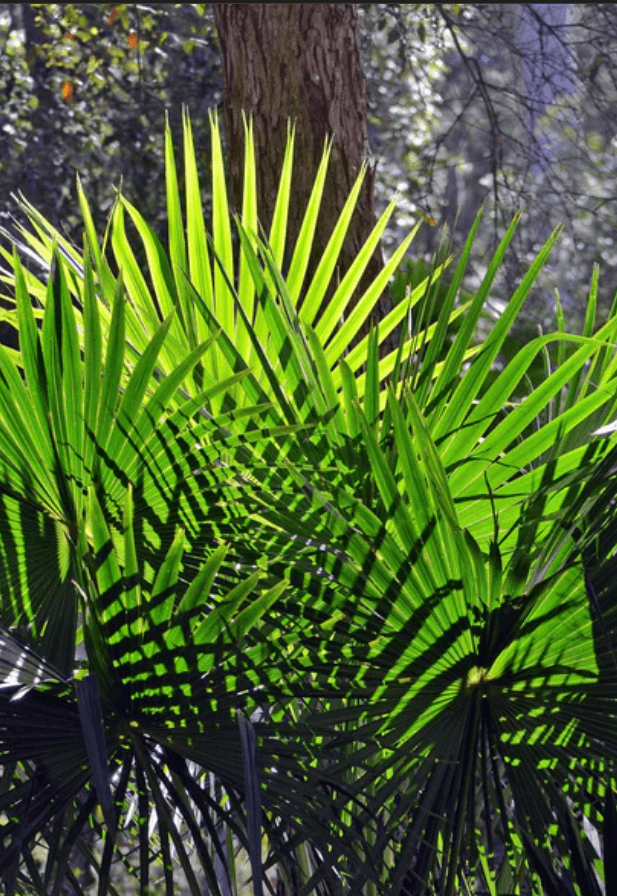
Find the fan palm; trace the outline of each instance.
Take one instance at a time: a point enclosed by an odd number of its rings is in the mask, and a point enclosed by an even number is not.
[[[210,397],[230,384],[223,381],[170,409],[169,400],[198,359],[215,346],[211,339],[192,352],[144,398],[171,319],[161,324],[118,393],[124,358],[124,299],[120,280],[116,288],[104,361],[100,325],[86,254],[83,359],[77,341],[77,328],[60,257],[53,261],[42,326],[39,334],[17,257],[15,286],[25,384],[6,350],[1,350],[3,419],[4,623],[27,637],[26,645],[4,630],[3,762],[22,760],[1,804],[7,815],[0,866],[14,890],[20,853],[33,865],[30,840],[45,830],[49,851],[41,887],[58,887],[84,822],[99,800],[107,827],[106,846],[97,868],[102,891],[106,888],[117,824],[129,829],[134,810],[126,807],[127,789],[136,791],[140,860],[135,870],[146,889],[152,845],[147,834],[148,802],[155,811],[157,843],[169,893],[174,887],[169,855],[176,854],[193,893],[201,891],[181,835],[184,827],[191,833],[201,870],[212,888],[217,887],[216,856],[230,874],[218,837],[222,824],[250,854],[255,874],[260,868],[258,798],[249,799],[257,768],[250,742],[263,714],[274,714],[273,696],[296,696],[307,688],[293,685],[294,643],[283,606],[269,622],[263,618],[287,586],[284,580],[269,575],[255,534],[245,556],[240,541],[249,539],[245,521],[256,501],[232,463],[217,465],[217,441],[223,436],[228,459],[248,468],[255,490],[262,491],[259,456],[253,461],[251,427],[263,439],[268,431],[263,407],[254,406],[242,414],[203,415],[201,424],[192,420]],[[286,759],[282,717],[273,736],[260,742],[260,781],[271,779],[267,804],[283,832],[269,831],[284,858],[295,799],[303,810],[304,837],[311,831],[306,809],[315,804],[314,844],[322,843],[334,805],[306,778],[318,755],[301,725],[292,731],[293,757]],[[215,783],[205,788],[198,774],[189,786],[186,762],[215,776]],[[280,445],[295,427],[273,427],[271,435]],[[238,791],[245,794],[249,814],[238,822]],[[238,528],[246,531],[232,547],[228,539]],[[29,576],[38,547],[39,575]],[[37,438],[32,438],[26,421],[37,423]],[[199,823],[209,831],[208,845],[199,830]]]
[[[357,336],[409,245],[412,233],[349,315],[345,312],[394,206],[390,207],[332,297],[323,304],[361,184],[361,173],[312,282],[303,282],[327,167],[327,149],[288,271],[282,271],[293,156],[292,134],[269,238],[259,237],[251,130],[247,126],[244,206],[234,255],[217,126],[213,120],[213,237],[206,237],[190,125],[185,118],[186,231],[169,132],[166,141],[168,253],[134,207],[120,196],[102,247],[80,189],[86,244],[81,256],[26,202],[31,228],[12,238],[48,271],[46,284],[9,255],[20,351],[0,350],[1,557],[3,706],[0,718],[4,825],[0,866],[13,889],[19,879],[42,892],[60,888],[76,843],[98,870],[100,892],[111,891],[112,861],[123,861],[144,891],[159,865],[171,894],[176,861],[194,893],[203,877],[215,893],[235,888],[234,851],[241,845],[249,856],[256,893],[262,885],[261,829],[287,892],[459,892],[481,887],[500,894],[538,886],[538,854],[570,885],[577,876],[575,840],[558,827],[565,798],[588,832],[599,829],[615,751],[615,620],[611,586],[615,530],[609,511],[614,489],[617,315],[595,333],[596,271],[592,279],[585,330],[579,337],[561,330],[528,342],[500,372],[496,367],[505,339],[557,237],[553,234],[481,345],[473,336],[518,220],[512,222],[473,297],[458,301],[479,217],[458,262],[435,325],[408,327],[411,314],[442,270],[420,284],[363,340]],[[520,384],[540,356],[546,357],[546,377],[521,398]],[[129,215],[148,261],[144,277],[124,226]],[[100,853],[80,837],[86,822],[107,839]],[[120,839],[134,834],[139,860],[121,859]],[[380,358],[379,344],[400,330],[399,349]],[[41,872],[32,845],[42,835],[47,849]],[[108,236],[119,276],[106,258]]]

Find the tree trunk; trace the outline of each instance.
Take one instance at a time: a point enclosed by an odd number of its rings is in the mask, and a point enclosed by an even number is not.
[[[327,137],[332,136],[334,144],[307,278],[314,272],[366,155],[367,92],[360,57],[357,15],[353,4],[216,4],[215,17],[223,51],[224,107],[231,201],[236,211],[241,208],[244,142],[242,112],[252,115],[257,159],[257,182],[260,222],[268,232],[272,217],[286,143],[288,119],[296,125],[296,148],[288,231],[287,252],[293,250]],[[369,169],[340,259],[340,267],[330,287],[330,296],[374,226],[373,170]],[[376,250],[357,292],[356,300],[383,267],[381,249]]]

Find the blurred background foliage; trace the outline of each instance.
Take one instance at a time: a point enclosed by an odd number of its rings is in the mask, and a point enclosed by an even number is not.
[[[369,99],[368,146],[377,165],[376,195],[378,212],[398,189],[401,199],[399,212],[383,243],[386,253],[420,217],[428,221],[413,244],[404,277],[415,282],[445,245],[460,248],[481,202],[486,205],[485,223],[478,234],[468,289],[478,288],[491,252],[517,209],[524,209],[523,220],[491,296],[496,315],[555,224],[562,222],[565,230],[519,322],[518,340],[555,324],[557,288],[567,325],[579,327],[593,262],[601,264],[601,311],[606,316],[617,286],[616,202],[617,134],[617,62],[610,50],[617,38],[617,7],[613,4],[358,4],[362,48]],[[222,96],[221,54],[211,4],[153,4],[0,4],[0,224],[9,225],[17,210],[10,194],[19,190],[75,243],[82,245],[74,176],[78,172],[103,232],[118,184],[164,238],[166,232],[161,128],[166,110],[178,145],[182,104],[190,110],[207,184],[209,111],[220,107]]]
[[[19,189],[36,207],[80,245],[81,236],[74,174],[79,173],[97,218],[96,225],[103,230],[118,185],[162,233],[165,219],[163,149],[160,135],[167,109],[175,135],[179,136],[182,104],[189,106],[206,149],[207,112],[221,101],[221,60],[212,16],[204,5],[183,4],[123,5],[101,4],[1,4],[0,92],[5,96],[0,131],[0,203],[2,213],[16,210],[8,194]]]

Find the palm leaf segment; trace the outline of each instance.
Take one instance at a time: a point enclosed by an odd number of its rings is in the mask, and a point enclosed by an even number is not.
[[[281,275],[293,143],[285,163],[268,246],[258,239],[249,127],[239,274],[236,278],[218,135],[213,122],[213,252],[209,250],[200,205],[192,136],[185,121],[186,235],[183,229],[170,136],[167,140],[169,255],[131,204],[121,198],[111,221],[111,244],[123,278],[114,278],[96,239],[82,193],[87,248],[83,260],[29,207],[36,235],[22,234],[46,265],[58,245],[47,288],[14,262],[20,353],[1,352],[3,399],[3,620],[19,627],[69,676],[81,637],[95,681],[62,708],[74,727],[99,700],[116,741],[110,758],[116,810],[122,803],[133,767],[143,816],[150,801],[157,807],[162,856],[176,835],[165,813],[172,772],[182,777],[193,760],[216,771],[231,793],[242,792],[240,745],[232,709],[275,721],[276,744],[265,724],[259,729],[262,775],[282,764],[281,743],[294,781],[315,768],[350,799],[333,808],[299,785],[297,807],[310,793],[317,811],[307,835],[322,844],[348,820],[365,831],[364,844],[336,854],[334,865],[361,883],[374,866],[388,892],[456,891],[469,873],[496,887],[521,876],[523,845],[532,836],[567,855],[567,845],[554,826],[562,795],[596,825],[617,742],[613,713],[615,621],[610,583],[614,528],[604,512],[613,490],[614,439],[592,436],[615,417],[615,317],[594,334],[597,273],[593,277],[585,332],[577,337],[561,332],[529,342],[496,377],[493,365],[557,234],[548,241],[482,346],[471,340],[517,222],[506,233],[475,296],[462,307],[456,303],[478,220],[464,248],[436,326],[402,334],[399,350],[379,360],[378,346],[431,288],[425,281],[351,352],[346,353],[406,249],[408,240],[346,320],[345,310],[375,245],[370,241],[317,320],[359,187],[358,182],[312,284],[303,278],[328,158],[320,170],[288,273]],[[190,701],[205,680],[215,729],[229,749],[231,768],[218,767]],[[522,400],[518,386],[542,352],[551,360],[545,379]],[[141,272],[124,229],[127,213],[143,239],[151,288]],[[293,826],[299,815],[269,776],[270,809]],[[105,789],[100,749],[75,735],[100,784]],[[26,699],[65,700],[66,683],[56,695],[39,682]],[[23,784],[8,797],[27,817]],[[41,427],[42,446],[33,445],[25,420]],[[12,853],[24,842],[24,825],[13,829]],[[244,600],[248,602],[244,626],[232,623]],[[89,777],[73,779],[72,798]],[[163,709],[174,690],[172,719]],[[374,230],[377,242],[391,207]],[[31,295],[45,310],[31,312]],[[198,600],[195,582],[208,583]]]

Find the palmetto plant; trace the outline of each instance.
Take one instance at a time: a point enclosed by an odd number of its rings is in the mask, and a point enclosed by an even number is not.
[[[423,327],[420,310],[443,271],[416,285],[365,339],[357,336],[411,242],[412,233],[349,313],[356,287],[395,206],[390,207],[335,292],[327,292],[360,187],[361,173],[313,280],[304,280],[329,157],[327,149],[288,270],[282,270],[292,171],[292,134],[270,234],[260,234],[251,131],[247,125],[244,204],[234,248],[217,123],[212,124],[213,220],[208,237],[201,208],[192,134],[184,120],[184,220],[170,135],[166,135],[168,248],[164,248],[135,208],[120,196],[101,246],[83,192],[84,250],[78,253],[26,202],[31,229],[12,234],[6,318],[19,328],[19,350],[0,349],[0,814],[0,868],[9,892],[60,893],[67,878],[78,893],[90,886],[77,867],[94,871],[99,893],[126,891],[128,873],[139,891],[188,892],[368,893],[541,893],[543,887],[610,889],[616,872],[602,841],[615,827],[612,793],[616,750],[617,623],[614,596],[615,416],[617,412],[617,315],[595,331],[596,270],[583,334],[540,334],[500,370],[502,346],[558,234],[551,236],[487,337],[477,344],[473,337],[518,220],[507,231],[476,294],[460,296],[479,216],[457,264],[435,323]],[[141,243],[147,270],[140,267],[125,224],[128,215]],[[522,387],[539,357],[546,359],[543,381]],[[22,268],[18,251],[35,259],[43,278]],[[399,349],[386,355],[378,346],[397,332]]]

